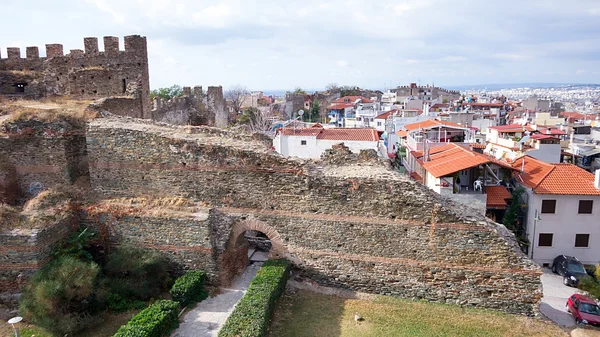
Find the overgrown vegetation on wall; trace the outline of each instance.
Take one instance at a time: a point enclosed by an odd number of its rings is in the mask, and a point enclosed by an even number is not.
[[[258,337],[265,336],[268,328],[271,315],[275,301],[280,297],[284,290],[289,276],[290,264],[287,260],[269,260],[259,269],[256,276],[252,281],[245,295],[236,306],[234,310],[222,328],[219,333],[219,337]]]
[[[169,278],[167,271],[167,262],[156,252],[125,246],[116,248],[108,255],[99,254],[91,249],[89,242],[93,235],[85,229],[73,234],[56,250],[54,260],[36,273],[31,281],[26,287],[20,304],[21,313],[26,319],[58,336],[71,335],[83,329],[94,320],[94,315],[103,311],[121,312],[133,309],[141,309],[146,305],[145,301],[158,296],[167,289]]]

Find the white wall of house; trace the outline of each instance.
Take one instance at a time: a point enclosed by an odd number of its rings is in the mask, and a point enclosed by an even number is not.
[[[425,183],[427,187],[439,194],[445,195],[449,194],[453,194],[453,183],[454,177],[443,177],[437,178],[432,175],[428,172],[426,174]],[[441,186],[443,182],[445,186]]]
[[[354,153],[359,153],[360,150],[373,149],[379,153],[379,141],[357,141],[329,140],[317,139],[316,137],[304,136],[281,136],[279,133],[273,140],[275,151],[283,155],[293,157],[318,159],[326,150],[331,149],[333,145],[343,143]]]
[[[549,163],[560,163],[561,151],[561,144],[540,144],[536,142],[535,149],[527,150],[525,154],[542,161]]]
[[[583,264],[598,264],[600,260],[600,196],[578,195],[543,195],[533,193],[531,189],[526,189],[528,202],[527,229],[529,242],[533,244],[533,257],[531,247],[528,254],[536,262],[540,264],[547,263],[551,265],[554,258],[561,254],[577,257]],[[593,200],[593,207],[592,214],[578,214],[580,200]],[[541,213],[542,207],[542,200],[556,200],[555,214]],[[585,248],[575,247],[576,234],[589,234],[589,246]],[[553,234],[552,247],[539,246],[539,237],[540,233]],[[536,210],[541,220],[535,221]],[[534,226],[535,228],[535,242],[534,239]]]

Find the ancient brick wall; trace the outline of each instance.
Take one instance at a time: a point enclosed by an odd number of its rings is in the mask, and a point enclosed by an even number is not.
[[[0,158],[4,158],[15,171],[20,200],[24,200],[30,197],[31,187],[41,186],[43,188],[49,188],[58,184],[73,184],[81,177],[87,178],[89,174],[86,155],[85,129],[78,129],[65,122],[45,123],[34,121],[21,121],[17,122],[5,123],[2,127],[6,137],[0,137]]]
[[[244,247],[237,245],[240,233],[247,229],[262,231],[273,241],[273,256],[284,256],[295,262],[301,273],[321,283],[357,290],[444,302],[461,302],[513,312],[533,314],[541,296],[540,269],[520,252],[512,235],[503,227],[487,221],[464,207],[460,207],[382,166],[322,166],[315,162],[290,160],[269,152],[267,147],[246,137],[201,129],[183,129],[139,123],[124,123],[121,119],[95,120],[88,128],[87,135],[92,188],[102,198],[149,196],[180,196],[196,202],[198,209],[211,214],[206,221],[192,225],[178,224],[166,218],[153,222],[150,230],[145,220],[120,219],[121,238],[142,241],[170,254],[196,244],[207,250],[206,255],[179,259],[182,264],[206,265],[210,271],[225,279],[237,268],[237,258],[243,255]],[[168,229],[174,237],[155,234]]]
[[[170,100],[165,100],[158,98],[154,99],[152,107],[152,119],[159,122],[177,125],[214,125],[214,117],[207,107],[207,98],[203,93],[201,86],[195,86],[193,92],[190,87],[184,87],[182,97],[175,97]]]
[[[49,225],[42,228],[30,230],[26,229],[16,229],[0,232],[0,293],[17,291],[21,289],[31,277],[35,271],[50,261],[52,257],[51,254],[56,248],[59,242],[67,237],[71,232],[72,228],[70,224],[70,219]]]
[[[134,116],[144,118],[150,118],[151,105],[149,99],[149,76],[146,38],[136,35],[124,37],[124,50],[120,50],[118,37],[104,37],[104,51],[99,50],[97,37],[89,37],[84,39],[85,50],[74,49],[65,55],[63,51],[63,46],[59,44],[46,44],[46,57],[40,57],[38,47],[27,47],[26,59],[21,57],[19,48],[9,48],[8,58],[0,58],[0,95],[19,96],[37,98],[56,95],[75,98],[96,99],[113,96],[121,96],[132,95],[128,90],[133,83],[138,90],[136,94],[140,101],[140,111]]]

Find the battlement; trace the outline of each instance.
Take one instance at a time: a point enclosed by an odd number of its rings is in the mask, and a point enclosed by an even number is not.
[[[136,35],[124,36],[124,50],[120,50],[119,46],[120,42],[119,37],[109,36],[103,37],[103,41],[104,51],[99,51],[98,37],[84,37],[84,49],[71,49],[69,54],[64,55],[63,44],[45,44],[46,57],[40,57],[39,52],[39,48],[35,46],[26,47],[26,55],[25,59],[47,59],[61,57],[77,56],[78,57],[82,56],[93,57],[103,54],[107,56],[118,56],[123,53],[133,53],[143,55],[147,55],[147,44],[146,37]],[[7,56],[5,58],[0,53],[0,59],[16,60],[17,59],[23,59],[21,55],[21,48],[17,47],[7,47]]]

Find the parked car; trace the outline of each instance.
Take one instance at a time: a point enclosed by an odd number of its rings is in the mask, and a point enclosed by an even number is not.
[[[563,279],[563,283],[568,286],[577,286],[580,280],[587,275],[587,273],[583,265],[577,258],[570,256],[562,255],[558,255],[554,260],[552,266],[552,271],[564,277]]]
[[[566,305],[567,307],[567,311],[571,313],[575,319],[576,323],[579,324],[581,323],[600,326],[600,308],[594,300],[590,298],[580,294],[573,294],[567,301]]]

